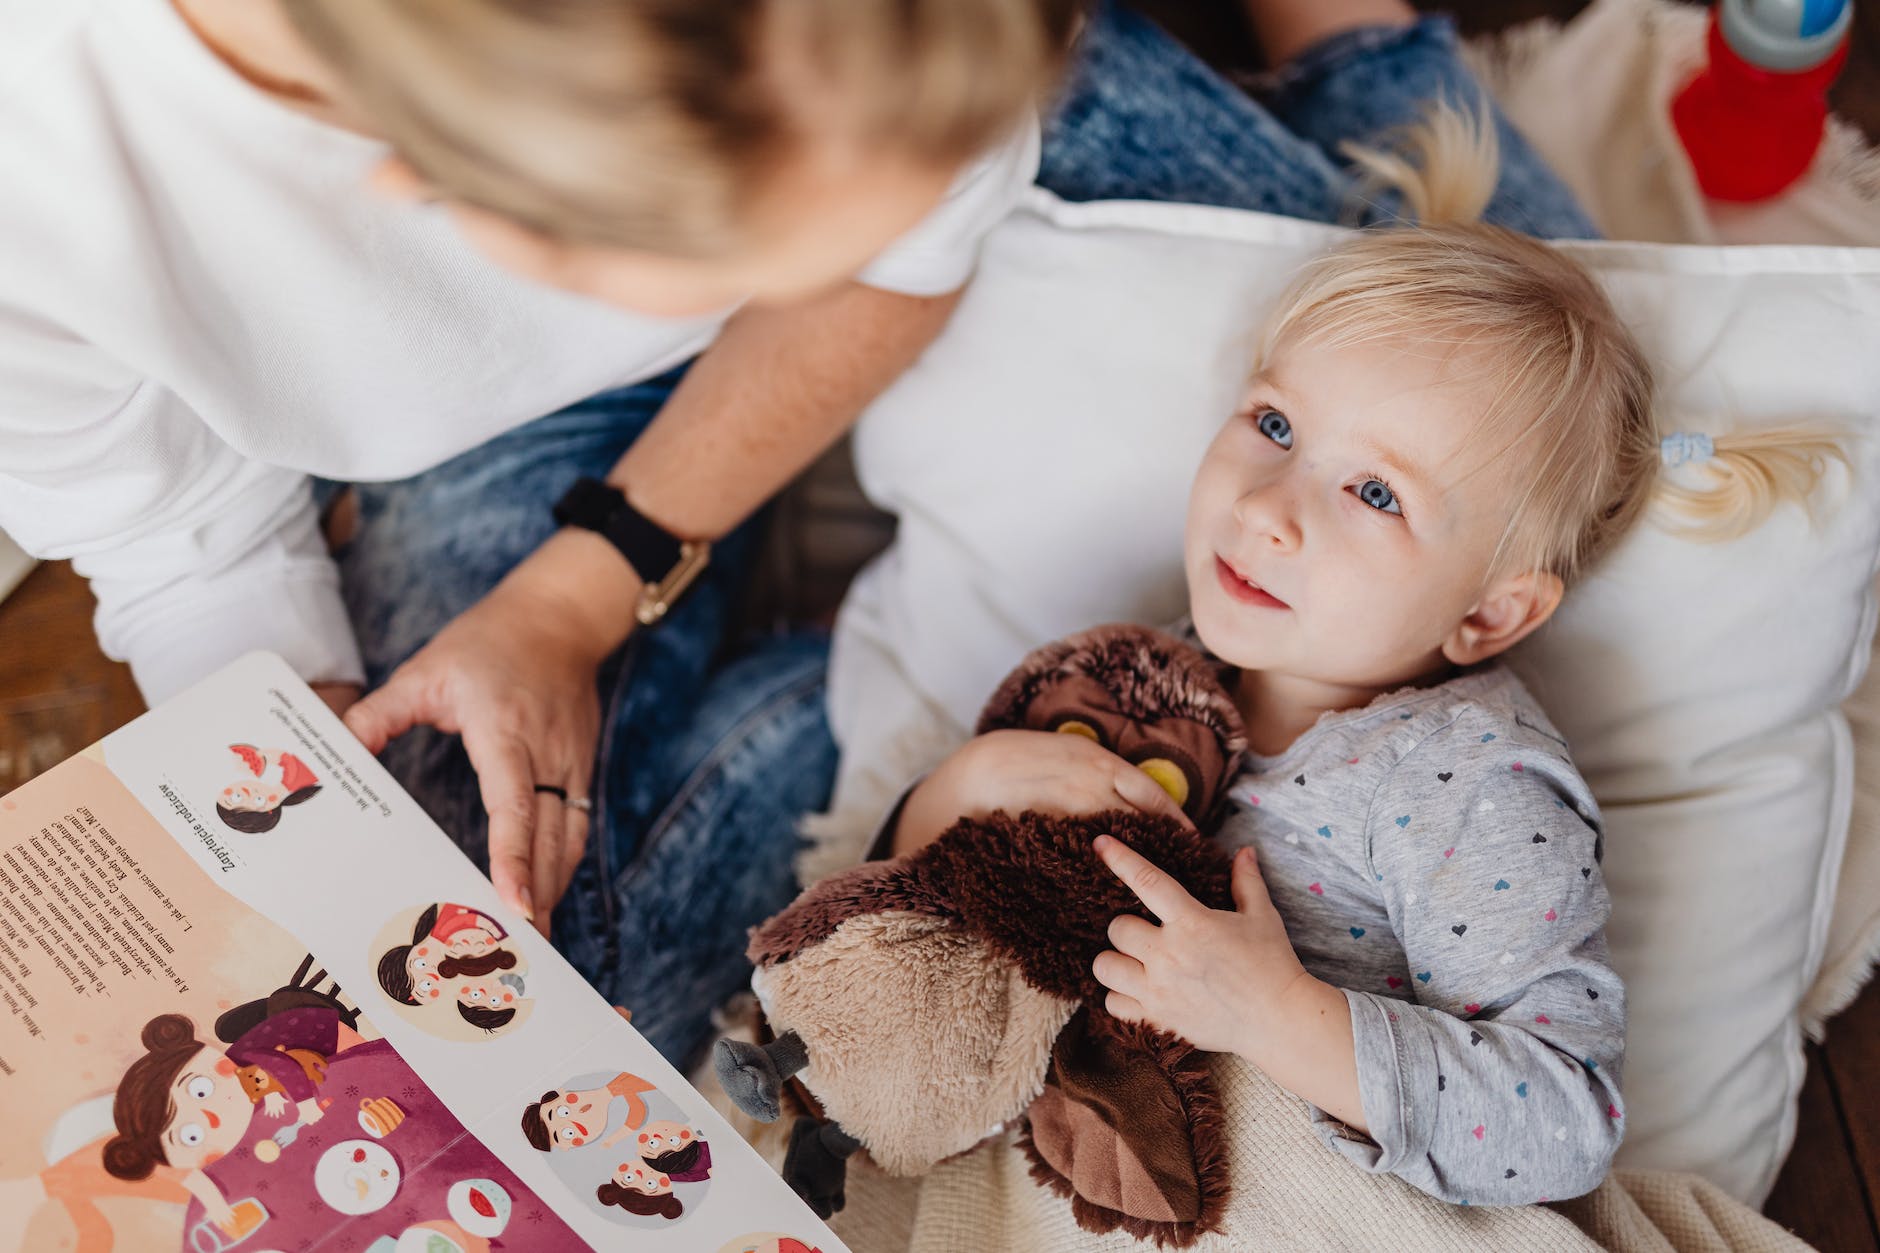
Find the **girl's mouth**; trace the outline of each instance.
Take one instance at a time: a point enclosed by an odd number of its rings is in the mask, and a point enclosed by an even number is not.
[[[1223,559],[1217,556],[1216,561],[1217,578],[1225,591],[1236,601],[1256,607],[1287,609],[1289,605],[1262,588],[1243,578]]]

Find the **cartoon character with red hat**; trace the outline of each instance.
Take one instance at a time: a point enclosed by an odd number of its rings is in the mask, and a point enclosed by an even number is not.
[[[303,803],[321,790],[317,776],[296,756],[281,749],[260,749],[244,743],[228,746],[240,761],[243,777],[221,790],[216,809],[223,823],[240,833],[261,833],[271,830],[278,824],[282,807]]]

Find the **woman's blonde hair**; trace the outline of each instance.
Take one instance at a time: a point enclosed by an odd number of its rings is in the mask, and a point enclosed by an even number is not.
[[[1675,473],[1663,464],[1652,371],[1642,350],[1592,275],[1568,255],[1537,240],[1478,220],[1496,187],[1500,159],[1492,118],[1441,104],[1404,132],[1397,152],[1346,145],[1346,153],[1365,173],[1367,191],[1395,190],[1415,224],[1371,229],[1309,264],[1266,329],[1261,357],[1289,341],[1347,345],[1388,338],[1444,352],[1490,395],[1482,469],[1522,457],[1525,483],[1494,562],[1497,571],[1546,570],[1569,584],[1612,548],[1656,502],[1672,526],[1698,539],[1728,539],[1756,527],[1781,502],[1807,502],[1831,460],[1847,461],[1835,430],[1802,424],[1712,436],[1713,455]]]
[[[1061,67],[1079,0],[282,0],[296,28],[335,71],[353,100],[406,160],[440,190],[557,238],[694,257],[719,255],[735,246],[763,182],[812,130],[922,162],[952,166],[1005,137],[1045,95]]]

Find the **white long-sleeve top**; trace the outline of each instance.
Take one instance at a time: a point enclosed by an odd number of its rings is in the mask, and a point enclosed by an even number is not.
[[[376,481],[409,476],[586,395],[655,376],[708,346],[732,310],[679,321],[638,316],[512,277],[466,246],[440,211],[381,200],[363,182],[387,148],[284,107],[244,82],[199,43],[166,0],[0,0],[0,528],[35,556],[72,559],[98,596],[97,631],[106,653],[129,661],[145,698],[155,702],[252,647],[277,650],[308,680],[360,680],[361,665],[316,520],[306,476]],[[873,286],[920,296],[952,291],[968,278],[982,237],[1015,203],[1037,170],[1036,122],[964,171],[940,207],[857,276]]]

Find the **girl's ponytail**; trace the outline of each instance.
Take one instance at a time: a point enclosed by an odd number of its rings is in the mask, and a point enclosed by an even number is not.
[[[1832,460],[1851,470],[1842,432],[1824,423],[1786,425],[1713,436],[1679,433],[1666,436],[1661,446],[1661,469],[1653,487],[1653,501],[1672,530],[1686,538],[1716,543],[1736,538],[1760,526],[1780,504],[1799,504],[1813,514],[1814,495]]]
[[[1446,101],[1433,102],[1419,121],[1396,131],[1391,149],[1375,148],[1343,140],[1339,151],[1361,171],[1359,194],[1367,198],[1381,191],[1394,191],[1403,198],[1407,220],[1423,225],[1479,223],[1494,193],[1500,174],[1499,140],[1488,102],[1480,101],[1472,113]]]

